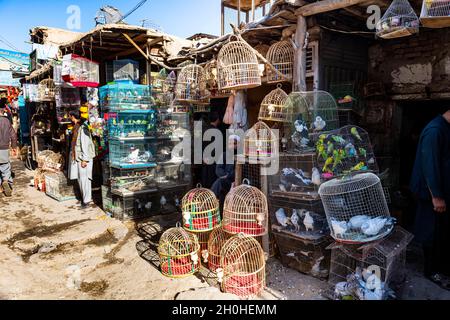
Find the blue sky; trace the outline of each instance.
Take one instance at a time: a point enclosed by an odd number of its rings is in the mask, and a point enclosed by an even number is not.
[[[107,4],[115,6],[125,13],[137,4],[139,0],[19,0],[0,0],[0,48],[13,50],[1,40],[5,39],[22,52],[29,53],[31,45],[24,42],[29,40],[28,33],[31,28],[37,26],[48,26],[66,29],[66,22],[69,16],[66,11],[70,5],[78,5],[81,10],[81,31],[86,32],[95,26],[94,17],[101,6]],[[220,35],[220,0],[148,0],[146,4],[127,19],[129,24],[140,24],[140,20],[147,19],[160,26],[167,33],[183,37],[187,37],[199,32]]]

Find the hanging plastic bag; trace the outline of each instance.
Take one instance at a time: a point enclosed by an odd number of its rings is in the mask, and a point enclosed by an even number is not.
[[[228,100],[228,103],[224,118],[223,120],[224,124],[231,125],[233,124],[234,117],[233,119],[234,112],[235,98],[235,96],[234,91],[230,96]]]

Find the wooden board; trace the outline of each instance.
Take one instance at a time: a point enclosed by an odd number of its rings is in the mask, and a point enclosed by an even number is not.
[[[445,16],[443,17],[431,17],[425,18],[421,17],[420,20],[423,26],[423,27],[432,28],[441,28],[450,27],[450,17]]]

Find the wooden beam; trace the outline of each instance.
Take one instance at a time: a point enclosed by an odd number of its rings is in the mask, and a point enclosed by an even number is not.
[[[141,48],[141,47],[138,46],[128,34],[123,33],[122,35],[139,51],[145,58],[146,60],[147,58],[148,61],[149,57]]]
[[[293,91],[307,91],[306,80],[306,52],[305,45],[307,29],[307,25],[306,18],[300,14],[298,17],[297,28],[295,36],[295,44],[297,47],[295,51],[296,53],[294,59],[294,68]]]
[[[305,17],[314,15],[322,13],[344,8],[359,4],[368,0],[323,0],[317,2],[305,5],[296,10],[296,15],[301,15]]]

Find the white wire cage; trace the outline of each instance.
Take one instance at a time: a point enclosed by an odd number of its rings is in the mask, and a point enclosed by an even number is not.
[[[393,230],[395,223],[395,219],[391,218],[389,209],[380,179],[374,174],[370,173],[364,173],[342,179],[336,179],[323,183],[319,189],[319,193],[322,200],[332,236],[337,242],[354,243],[364,243],[374,241],[382,238],[386,236]]]
[[[424,27],[433,28],[444,28],[450,26],[450,0],[423,0],[422,8],[420,17],[420,21]]]
[[[263,121],[286,122],[290,122],[292,119],[292,109],[288,107],[285,103],[288,97],[286,93],[282,88],[281,84],[279,84],[276,89],[270,92],[262,101],[259,113],[258,120]]]
[[[409,0],[394,0],[383,16],[378,22],[376,26],[376,35],[381,38],[388,39],[410,36],[419,32],[419,20],[414,10],[408,1]]]
[[[194,104],[201,105],[209,104],[210,93],[206,90],[206,78],[204,70],[201,66],[194,64],[190,64],[182,68],[178,76],[176,85],[175,89],[175,93],[176,101],[180,103]]]
[[[56,87],[54,81],[51,79],[45,79],[41,81],[40,81],[38,85],[38,93],[39,101],[52,101],[55,99],[55,95]]]
[[[293,45],[290,40],[283,40],[272,45],[268,50],[266,58],[271,65],[283,75],[283,77],[269,68],[268,73],[268,83],[274,83],[288,81],[292,81],[293,77],[294,55],[295,50]]]
[[[279,152],[279,140],[275,131],[272,130],[268,125],[261,121],[255,124],[246,134],[244,144],[244,155],[249,158],[253,159],[272,158],[277,156]]]

